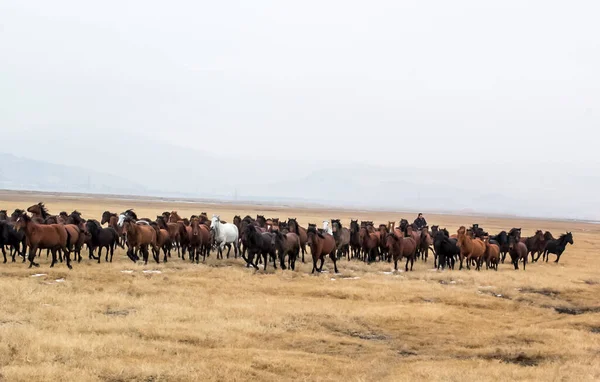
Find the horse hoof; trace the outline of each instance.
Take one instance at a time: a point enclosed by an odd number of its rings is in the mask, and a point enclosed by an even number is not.
[[[68,269],[72,270],[72,266],[70,265],[68,265]]]

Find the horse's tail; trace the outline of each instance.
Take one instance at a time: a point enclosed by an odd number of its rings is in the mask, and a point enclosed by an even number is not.
[[[66,235],[66,248],[68,251],[69,253],[71,250],[71,236],[68,229],[66,228],[65,227]]]

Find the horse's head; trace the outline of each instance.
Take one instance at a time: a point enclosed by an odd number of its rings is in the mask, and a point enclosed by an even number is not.
[[[283,233],[279,231],[274,231],[271,236],[271,245],[275,247],[279,250],[282,247],[283,241],[285,237]]]
[[[399,239],[394,232],[389,232],[385,237],[385,243],[387,248],[391,248],[397,243]]]
[[[462,226],[458,229],[457,234],[458,238],[460,238],[464,237],[467,233],[466,227]]]
[[[44,206],[45,205],[41,202],[38,203],[33,205],[27,208],[27,212],[29,212],[35,215],[41,215],[42,213],[42,209]]]
[[[123,227],[126,219],[128,219],[128,217],[124,214],[120,214],[118,219],[117,226],[119,227]]]
[[[340,219],[332,219],[331,222],[332,231],[333,233],[337,233],[337,231],[341,229],[341,224]]]
[[[573,237],[572,233],[571,232],[567,232],[566,237],[566,242],[571,244],[572,245],[574,244]]]
[[[194,236],[198,236],[200,231],[200,223],[201,225],[199,218],[195,217],[197,218],[192,218],[190,222],[190,226],[192,231],[192,235]]]
[[[31,221],[31,219],[27,214],[23,212],[22,214],[17,217],[15,224],[15,229],[18,231],[24,230]]]
[[[211,221],[211,227],[216,228],[220,223],[220,216],[216,215],[213,215]]]

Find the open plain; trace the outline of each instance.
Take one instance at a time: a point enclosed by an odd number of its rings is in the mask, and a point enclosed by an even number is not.
[[[459,226],[478,223],[491,233],[519,226],[527,237],[537,229],[550,230],[556,236],[568,230],[573,232],[575,245],[568,247],[559,264],[553,262],[528,264],[526,271],[515,271],[508,261],[497,271],[434,271],[431,257],[428,263],[416,262],[414,271],[393,273],[391,263],[338,262],[340,274],[334,274],[330,259],[325,262],[326,273],[311,275],[311,263],[299,264],[295,272],[269,269],[265,272],[245,268],[242,259],[215,260],[214,252],[205,264],[191,264],[173,256],[168,263],[133,264],[119,248],[112,264],[85,259],[70,271],[62,263],[50,269],[44,252],[40,268],[29,269],[23,262],[0,264],[0,381],[65,380],[71,381],[298,380],[449,380],[453,381],[512,380],[600,380],[600,224],[511,218],[494,218],[427,214],[427,221],[455,232]],[[297,217],[300,224],[321,223],[323,219],[340,218],[346,226],[351,218],[372,220],[377,223],[404,218],[414,219],[414,214],[392,212],[344,211],[111,199],[99,197],[67,197],[7,192],[0,194],[0,208],[10,211],[44,201],[52,214],[78,209],[85,218],[99,218],[104,210],[120,212],[133,207],[139,216],[153,218],[164,211],[177,210],[182,217],[206,211],[230,222],[235,214],[286,218]]]

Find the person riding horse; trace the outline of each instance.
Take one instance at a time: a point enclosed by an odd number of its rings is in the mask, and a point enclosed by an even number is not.
[[[422,213],[419,213],[417,218],[413,223],[418,230],[422,229],[422,228],[427,226],[427,223]]]

